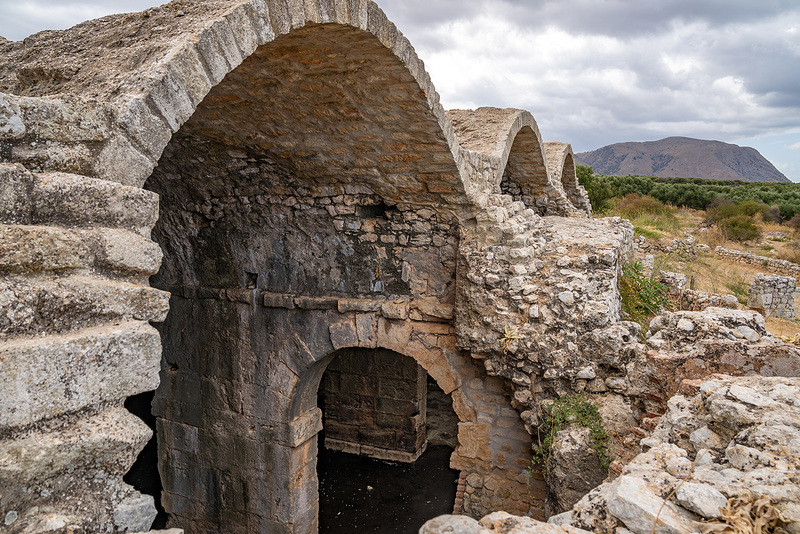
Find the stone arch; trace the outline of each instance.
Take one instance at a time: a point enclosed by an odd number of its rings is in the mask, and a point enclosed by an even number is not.
[[[428,75],[410,44],[372,0],[323,0],[290,7],[278,0],[250,0],[225,11],[217,20],[186,33],[143,78],[133,92],[114,103],[120,135],[107,145],[96,166],[101,177],[142,185],[173,135],[179,132],[231,141],[231,137],[272,154],[280,161],[292,161],[295,170],[320,179],[336,175],[339,181],[367,185],[400,202],[416,202],[451,206],[468,204],[462,177],[465,173],[451,126]],[[260,118],[256,123],[243,123],[233,132],[225,123],[243,116]],[[148,159],[149,165],[131,166],[130,161]],[[314,149],[296,153],[292,149],[298,145]],[[387,142],[376,143],[376,131]],[[198,120],[198,109],[206,120]]]
[[[574,207],[580,212],[587,215],[591,215],[591,207],[586,190],[578,183],[574,158],[574,153],[570,144],[555,142],[547,142],[544,146],[548,164],[548,167],[555,177],[559,177],[563,188],[568,198]]]
[[[161,216],[153,235],[166,251],[162,269],[151,283],[172,293],[171,312],[161,329],[164,357],[162,379],[154,406],[159,419],[160,468],[164,482],[163,504],[176,523],[191,532],[220,528],[303,533],[316,531],[315,439],[321,422],[314,393],[329,354],[343,346],[381,346],[414,357],[454,399],[455,413],[467,414],[459,431],[466,443],[453,458],[453,468],[493,472],[525,455],[530,436],[492,437],[490,425],[476,422],[476,409],[459,389],[464,376],[476,377],[468,356],[456,352],[452,329],[458,220],[470,213],[457,144],[430,82],[410,46],[371,2],[346,2],[343,20],[304,8],[287,22],[280,16],[281,2],[243,3],[168,55],[141,96],[128,102],[152,127],[149,136],[131,128],[130,144],[144,149],[146,142],[160,162],[144,186],[161,196]],[[491,453],[491,440],[513,443],[513,453]],[[512,411],[500,388],[490,397]],[[443,366],[448,363],[465,368],[461,375]],[[259,20],[271,28],[260,33]]]
[[[448,110],[447,113],[453,124],[459,142],[462,147],[463,159],[472,167],[473,187],[487,194],[506,193],[528,206],[535,209],[542,215],[566,215],[575,211],[564,191],[560,181],[554,179],[545,156],[544,148],[536,121],[530,113],[523,110],[482,107],[475,110]]]

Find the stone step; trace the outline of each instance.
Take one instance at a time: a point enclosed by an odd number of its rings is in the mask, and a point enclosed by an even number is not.
[[[10,275],[0,279],[0,340],[12,337],[53,334],[63,334],[71,331],[97,326],[111,321],[140,320],[160,322],[164,320],[169,309],[169,293],[145,286],[123,282],[78,275],[58,278],[48,275],[32,276]]]
[[[118,183],[72,174],[62,173],[32,174],[21,165],[0,164],[0,222],[10,224],[41,225],[73,227],[98,226],[130,230],[147,236],[158,218],[158,195],[140,188],[125,186]]]
[[[0,225],[0,272],[27,272],[60,271],[75,269],[109,270],[129,274],[151,275],[157,273],[162,257],[160,247],[148,238],[128,230],[107,228],[89,229],[70,229],[50,226]]]
[[[27,425],[102,403],[116,401],[140,393],[153,390],[158,386],[161,352],[160,336],[154,328],[144,321],[130,321],[82,330],[71,334],[13,341],[0,345],[0,417],[0,434],[3,430]]]
[[[42,502],[46,502],[59,493],[63,493],[82,480],[87,484],[100,472],[105,477],[122,477],[134,463],[138,455],[152,436],[152,431],[137,417],[118,403],[103,408],[100,412],[85,412],[75,416],[67,417],[57,425],[43,425],[35,431],[13,439],[0,440],[0,480],[5,488],[3,504],[6,510],[15,508],[16,501],[30,501],[29,491],[38,492]]]

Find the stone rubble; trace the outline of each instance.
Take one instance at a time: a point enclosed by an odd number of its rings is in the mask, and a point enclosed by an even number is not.
[[[666,497],[670,497],[655,532],[688,533],[698,531],[700,520],[720,518],[728,499],[751,499],[768,498],[783,517],[781,527],[790,533],[800,532],[800,397],[800,378],[735,377],[716,375],[700,385],[697,394],[689,396],[678,395],[669,400],[669,409],[651,435],[641,442],[648,450],[634,458],[624,469],[620,478],[590,491],[571,511],[555,520],[597,532],[616,531],[623,527],[637,534],[648,534],[653,526],[653,507],[660,507]]]
[[[547,524],[561,532],[584,532],[632,534],[687,534],[701,531],[706,520],[724,520],[724,510],[734,498],[746,503],[766,498],[781,516],[776,532],[800,533],[800,378],[736,377],[716,375],[701,384],[694,396],[678,395],[669,400],[669,408],[654,431],[641,443],[647,450],[634,458],[623,470],[621,476],[592,490],[569,511],[551,517]],[[478,524],[466,521],[473,529],[462,532],[514,532],[519,533],[556,532],[533,520],[499,512],[485,517]],[[441,534],[463,530],[448,530],[451,520],[447,515],[428,522],[421,530],[420,534]]]

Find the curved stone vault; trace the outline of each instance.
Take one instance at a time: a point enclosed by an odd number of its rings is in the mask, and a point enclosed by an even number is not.
[[[591,212],[575,177],[571,148],[544,145],[532,115],[520,110],[444,111],[427,73],[410,44],[373,2],[362,0],[223,0],[200,3],[179,0],[141,13],[109,16],[60,32],[41,32],[21,42],[0,41],[0,192],[2,289],[0,331],[0,405],[0,506],[11,532],[37,531],[49,526],[120,532],[148,529],[154,502],[121,481],[150,433],[121,406],[127,397],[155,389],[164,505],[174,524],[190,531],[315,533],[317,517],[316,446],[322,419],[315,401],[320,379],[333,353],[344,348],[388,349],[414,359],[450,396],[460,424],[451,466],[461,471],[463,492],[456,507],[475,517],[496,509],[541,516],[544,483],[529,479],[531,437],[520,414],[519,389],[485,359],[485,338],[471,348],[463,318],[479,313],[475,305],[458,303],[465,290],[493,295],[492,283],[476,290],[472,274],[456,268],[467,247],[504,246],[497,259],[549,226],[543,215],[585,216]],[[512,233],[485,226],[499,219],[519,222]],[[607,263],[611,272],[623,246],[615,240]]]

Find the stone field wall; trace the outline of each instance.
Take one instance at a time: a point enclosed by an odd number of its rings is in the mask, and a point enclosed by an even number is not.
[[[796,278],[800,275],[800,266],[790,261],[760,256],[750,253],[726,249],[718,245],[714,250],[715,254],[727,260],[746,264],[770,270],[772,272]]]
[[[738,301],[736,297],[730,294],[722,295],[689,289],[686,287],[687,283],[686,276],[680,273],[664,272],[658,272],[658,281],[667,286],[669,298],[677,310],[685,310],[696,311],[703,310],[710,307],[718,307],[738,309]]]
[[[750,284],[748,295],[748,307],[759,310],[764,315],[768,317],[776,317],[794,320],[797,314],[795,303],[796,285],[796,279],[792,277],[783,277],[775,275],[765,275],[759,272]]]

